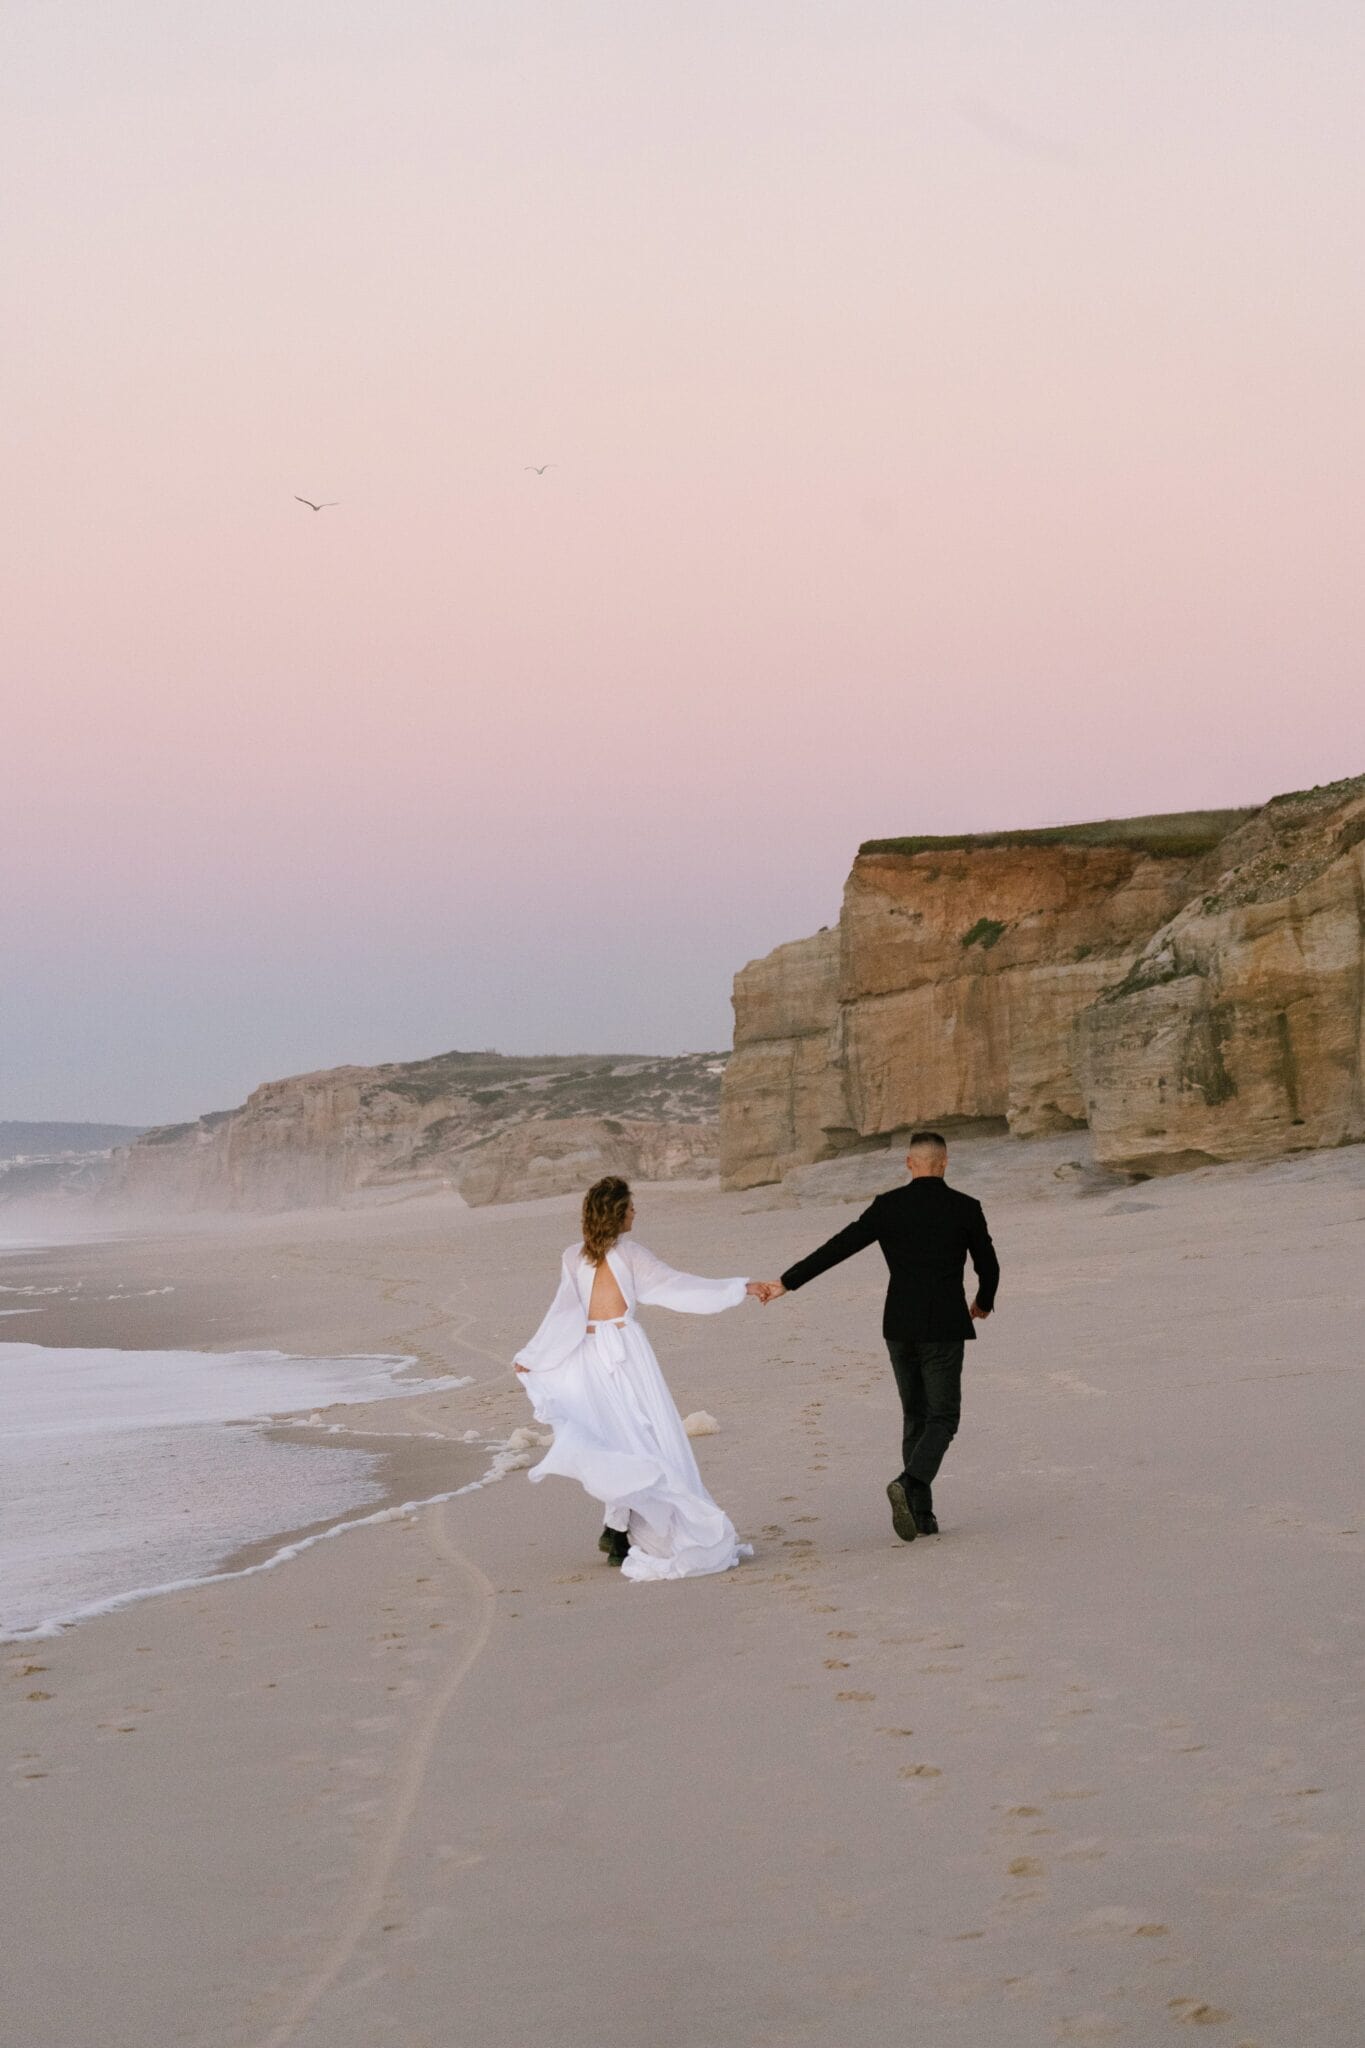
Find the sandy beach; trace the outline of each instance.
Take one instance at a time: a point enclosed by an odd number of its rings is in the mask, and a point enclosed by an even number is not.
[[[412,1514],[347,1530],[273,1569],[151,1599],[0,1654],[7,1777],[3,1854],[4,2048],[523,2048],[853,2048],[900,2039],[926,2048],[1156,2042],[1202,2026],[1230,2048],[1354,2048],[1365,2030],[1360,1944],[1359,1473],[1365,1147],[1082,1195],[1036,1170],[1039,1148],[959,1148],[949,1178],[984,1197],[1005,1273],[999,1310],[969,1354],[962,1430],[936,1489],[943,1536],[897,1543],[882,1489],[899,1465],[896,1397],[878,1334],[883,1267],[871,1252],[787,1300],[707,1320],[650,1312],[651,1333],[682,1410],[708,1409],[721,1429],[696,1444],[707,1481],[757,1555],[731,1575],[669,1586],[627,1586],[597,1555],[594,1504],[566,1484],[530,1489],[521,1470]],[[6,1342],[411,1355],[424,1376],[469,1375],[463,1389],[331,1413],[358,1444],[382,1438],[389,1505],[471,1485],[530,1412],[506,1361],[539,1320],[577,1213],[570,1199],[476,1211],[443,1199],[385,1208],[188,1224],[8,1259],[12,1284],[88,1284],[0,1327]],[[676,1266],[770,1277],[851,1217],[850,1206],[689,1186],[643,1190],[638,1234]]]

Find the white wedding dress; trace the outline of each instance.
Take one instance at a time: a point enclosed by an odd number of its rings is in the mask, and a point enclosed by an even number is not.
[[[607,1526],[628,1531],[632,1546],[620,1569],[632,1580],[676,1579],[730,1569],[752,1548],[738,1543],[733,1525],[709,1495],[648,1336],[635,1318],[638,1305],[656,1305],[687,1313],[713,1314],[738,1305],[745,1297],[746,1279],[707,1279],[675,1271],[641,1244],[622,1239],[605,1256],[626,1304],[625,1316],[588,1328],[588,1307],[596,1270],[576,1243],[564,1252],[559,1288],[539,1330],[516,1357],[536,1418],[554,1429],[554,1445],[528,1476],[537,1483],[552,1475],[574,1479],[604,1504]]]

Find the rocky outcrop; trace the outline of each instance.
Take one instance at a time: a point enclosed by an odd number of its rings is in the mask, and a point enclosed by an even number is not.
[[[780,1179],[790,1166],[827,1157],[849,1148],[856,1136],[848,1124],[841,1056],[839,992],[840,934],[836,928],[783,946],[746,968],[734,983],[735,1044],[724,1082],[721,1128],[721,1173],[726,1186],[746,1187]]]
[[[718,1146],[717,1111],[725,1055],[706,1054],[657,1059],[601,1056],[530,1059],[452,1052],[427,1061],[336,1069],[265,1083],[238,1109],[206,1115],[193,1123],[155,1128],[115,1155],[106,1195],[121,1207],[155,1211],[206,1210],[276,1211],[456,1187],[470,1202],[504,1201],[572,1190],[611,1170],[645,1179],[689,1177],[715,1170]]]
[[[1244,811],[1189,814],[969,838],[869,842],[847,880],[839,927],[750,963],[735,980],[735,1050],[723,1088],[721,1154],[724,1181],[737,1188],[777,1180],[794,1167],[865,1147],[920,1124],[990,1127],[1025,1137],[1090,1124],[1101,1164],[1142,1172],[1361,1137],[1361,910],[1365,777]]]
[[[1085,1121],[1071,1038],[1074,1017],[1128,970],[1152,930],[1184,900],[1230,816],[1171,818],[993,838],[872,843],[860,851],[846,885],[839,927],[750,963],[735,980],[735,1048],[722,1093],[722,1178],[736,1188],[778,1179],[792,1166],[838,1155],[919,1123],[995,1123],[1023,1134],[1065,1129]]]
[[[1365,777],[1272,801],[1223,845],[1212,883],[1155,932],[1127,975],[1078,1018],[1076,1048],[1097,1159],[1107,1164],[1150,1173],[1365,1140],[1365,782]]]
[[[605,1174],[614,1173],[630,1180],[655,1181],[714,1178],[718,1169],[718,1129],[713,1123],[688,1125],[602,1119],[546,1120],[521,1124],[492,1137],[463,1156],[455,1183],[467,1203],[477,1206],[580,1191]]]

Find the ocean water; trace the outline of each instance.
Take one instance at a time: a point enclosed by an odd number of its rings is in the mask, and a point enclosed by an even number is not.
[[[272,1417],[457,1387],[465,1381],[398,1378],[411,1359],[389,1356],[306,1358],[275,1352],[118,1351],[0,1342],[0,1641],[40,1633],[147,1592],[206,1577],[245,1544],[347,1514],[381,1499],[375,1455],[315,1438],[297,1445],[270,1440],[259,1425]]]

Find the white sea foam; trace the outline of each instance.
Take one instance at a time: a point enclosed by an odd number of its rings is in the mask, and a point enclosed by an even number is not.
[[[454,1489],[384,1508],[368,1516],[353,1516],[282,1546],[258,1562],[230,1571],[214,1572],[137,1588],[111,1596],[28,1628],[0,1634],[0,1642],[52,1638],[73,1623],[128,1606],[154,1596],[252,1576],[274,1569],[320,1544],[357,1530],[410,1517],[426,1509],[474,1493],[496,1482],[529,1461],[516,1454],[509,1461],[505,1448],[494,1447],[498,1452],[489,1468],[479,1477]],[[750,1546],[741,1546],[750,1555]]]
[[[0,1344],[0,1640],[37,1633],[170,1585],[199,1581],[243,1545],[347,1513],[379,1498],[374,1454],[339,1445],[298,1446],[271,1440],[259,1428],[227,1427],[331,1406],[460,1387],[466,1380],[398,1378],[411,1359],[393,1356],[306,1358],[274,1352],[216,1353],[61,1349],[30,1344]]]

